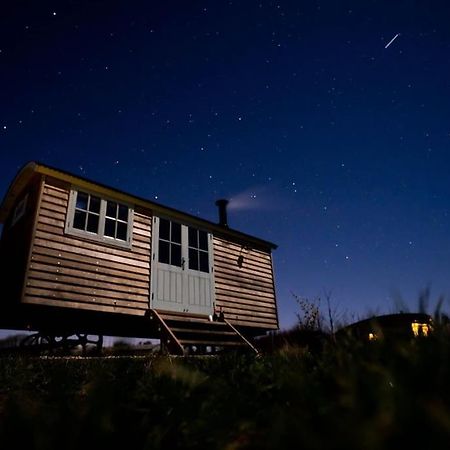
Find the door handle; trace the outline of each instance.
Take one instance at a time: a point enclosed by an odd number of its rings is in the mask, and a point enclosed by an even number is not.
[[[183,256],[181,259],[181,264],[182,270],[185,270],[185,259]]]

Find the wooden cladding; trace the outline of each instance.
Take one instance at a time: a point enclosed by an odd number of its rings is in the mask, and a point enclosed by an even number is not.
[[[68,209],[70,186],[64,186],[59,183],[47,182],[44,187],[38,217],[23,301],[27,303],[72,307],[73,308],[143,315],[149,307],[150,271],[151,213],[139,209],[134,212],[133,241],[131,249],[125,249],[79,237],[65,234],[66,216]]]
[[[214,266],[216,309],[222,309],[227,319],[233,324],[251,327],[258,327],[266,329],[278,329],[278,324],[273,281],[271,255],[260,250],[252,249],[215,237],[214,242]]]
[[[143,316],[150,306],[150,289],[152,212],[138,206],[134,208],[131,248],[125,248],[110,243],[97,241],[84,237],[66,233],[66,223],[69,206],[70,185],[48,178],[44,184],[35,225],[29,266],[22,301],[27,303]],[[215,306],[217,310],[222,309],[226,317],[232,324],[266,330],[278,328],[278,322],[270,251],[246,247],[230,241],[224,235],[213,239]]]

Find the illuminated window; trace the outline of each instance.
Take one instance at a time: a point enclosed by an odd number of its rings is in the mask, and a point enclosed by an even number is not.
[[[377,335],[374,333],[370,332],[368,335],[368,337],[370,341],[375,340],[377,340]]]
[[[129,247],[131,245],[132,213],[132,208],[126,205],[102,198],[93,194],[81,191],[73,190],[70,198],[68,219],[66,229],[68,233],[90,238],[104,242],[110,242],[115,244]]]
[[[423,323],[413,322],[411,325],[412,330],[415,337],[422,336],[428,337],[430,331],[430,327],[427,323]]]

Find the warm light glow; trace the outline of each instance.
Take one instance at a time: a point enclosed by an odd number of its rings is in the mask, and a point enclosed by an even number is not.
[[[429,325],[425,323],[421,323],[413,322],[411,325],[412,330],[415,337],[422,336],[428,337],[430,329]]]
[[[375,340],[377,339],[377,335],[374,333],[369,333],[368,337],[371,342],[371,340]]]

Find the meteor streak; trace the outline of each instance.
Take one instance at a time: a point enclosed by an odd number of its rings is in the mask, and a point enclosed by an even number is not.
[[[397,33],[391,40],[387,45],[386,43],[385,49],[387,49],[394,41],[400,34],[401,33]]]

